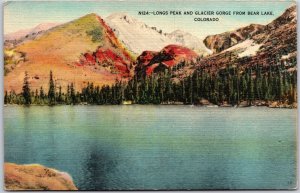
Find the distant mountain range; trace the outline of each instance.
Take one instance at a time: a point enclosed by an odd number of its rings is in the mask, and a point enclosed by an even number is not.
[[[90,14],[70,22],[62,24],[42,24],[32,29],[6,35],[4,55],[5,59],[5,90],[21,91],[25,70],[30,75],[30,84],[33,90],[38,89],[42,86],[47,89],[50,69],[52,70],[55,78],[56,84],[66,88],[69,83],[74,83],[77,91],[86,86],[88,82],[92,82],[96,85],[112,84],[117,79],[128,80],[137,73],[148,75],[167,68],[175,69],[176,78],[180,79],[190,74],[198,67],[206,68],[212,73],[224,67],[228,64],[235,65],[245,68],[258,64],[264,66],[271,65],[279,61],[283,62],[296,60],[296,25],[297,21],[296,12],[296,6],[292,6],[281,15],[268,25],[253,24],[231,31],[206,37],[203,42],[191,34],[180,30],[169,33],[165,33],[155,27],[151,27],[124,13],[113,14],[104,19],[95,14]],[[287,70],[296,70],[294,66]]]
[[[27,38],[31,36],[35,36],[47,30],[59,25],[61,23],[42,23],[32,28],[27,29],[16,31],[18,32],[11,33],[4,35],[4,39],[7,40],[11,40],[11,41],[15,40],[16,41],[22,39]]]
[[[159,51],[166,46],[172,44],[184,46],[193,50],[201,55],[207,55],[213,53],[204,45],[203,41],[189,33],[181,30],[176,30],[170,33],[164,33],[156,27],[151,27],[144,23],[132,17],[125,13],[114,13],[107,17],[105,21],[119,39],[131,52],[137,55],[141,54],[145,50],[155,51]],[[13,33],[5,34],[4,39],[8,42],[13,42],[17,44],[29,39],[34,39],[35,37],[52,28],[59,25],[59,23],[42,23],[33,28],[22,30]]]

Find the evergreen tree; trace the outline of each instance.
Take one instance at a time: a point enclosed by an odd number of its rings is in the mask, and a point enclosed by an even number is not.
[[[73,105],[77,103],[76,101],[76,97],[74,85],[75,84],[71,83],[70,88],[70,96],[71,102]]]
[[[254,86],[252,76],[252,70],[250,67],[250,70],[248,72],[248,77],[247,75],[248,83],[248,87],[247,89],[248,95],[247,97],[249,106],[250,104],[251,106],[254,98]]]
[[[39,100],[38,89],[35,90],[34,98],[34,102],[35,104],[39,104]]]
[[[39,96],[41,104],[42,103],[44,103],[45,95],[42,85],[40,88]]]
[[[59,90],[57,98],[57,102],[62,103],[63,102],[62,93],[62,88],[63,87],[59,86]]]
[[[9,102],[8,92],[6,91],[5,90],[4,103],[4,104],[8,104]]]
[[[55,85],[54,83],[52,71],[50,71],[49,85],[49,89],[48,94],[49,105],[54,105],[55,103]]]
[[[25,74],[23,86],[22,91],[22,95],[24,100],[24,104],[27,105],[31,104],[32,100],[31,102],[31,93],[29,85],[29,83],[28,79],[29,79],[27,71],[26,70]]]

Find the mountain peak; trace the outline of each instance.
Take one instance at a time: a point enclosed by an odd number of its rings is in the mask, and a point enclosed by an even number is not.
[[[280,26],[281,26],[292,23],[296,23],[297,21],[297,12],[296,5],[294,5],[286,9],[284,13],[274,20],[274,21],[267,25],[267,28],[272,29],[274,29]]]
[[[8,73],[8,80],[14,80],[18,77],[26,70],[30,75],[40,77],[30,82],[32,88],[38,88],[42,86],[46,89],[48,80],[42,77],[47,77],[51,69],[55,74],[56,78],[60,79],[58,84],[66,86],[67,84],[72,82],[76,85],[77,89],[81,89],[92,77],[95,85],[112,84],[116,78],[127,78],[130,74],[130,64],[135,60],[115,35],[114,33],[101,17],[94,13],[91,13],[69,22],[65,23],[43,33],[40,33],[38,37],[24,42],[15,47],[16,53],[26,53],[26,59],[18,66],[21,70]],[[8,84],[6,88],[18,91],[22,88],[20,85]],[[43,71],[40,70],[40,66],[43,66]],[[66,76],[66,71],[68,72]]]
[[[82,17],[100,17],[95,13],[90,13],[84,16]]]
[[[177,44],[185,46],[202,54],[205,53],[210,53],[210,51],[204,46],[203,42],[196,37],[187,32],[179,29],[174,31],[171,33],[165,33],[160,29],[156,27],[151,27],[126,13],[122,12],[118,12],[112,14],[105,19],[108,25],[112,28],[114,32],[123,43],[134,53],[138,55],[147,50],[155,51],[159,51],[166,46],[172,44]]]
[[[139,55],[141,53],[145,50],[158,50],[162,49],[166,45],[171,43],[167,37],[162,34],[162,31],[158,30],[154,27],[150,27],[145,24],[137,19],[130,16],[126,13],[122,12],[118,12],[112,14],[105,19],[106,23],[111,27],[113,31],[124,44],[134,53]]]
[[[81,22],[85,23],[85,22],[89,23],[90,22],[94,22],[102,18],[95,13],[90,13],[88,14],[87,14],[79,18],[72,21],[70,22],[79,22],[77,21]]]

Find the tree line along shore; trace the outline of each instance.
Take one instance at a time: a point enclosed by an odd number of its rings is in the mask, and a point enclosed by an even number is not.
[[[151,75],[139,75],[137,74],[128,81],[116,80],[113,85],[95,86],[92,82],[87,84],[81,91],[76,91],[74,83],[69,83],[64,93],[61,86],[55,84],[53,72],[50,70],[48,91],[43,88],[31,90],[29,80],[29,76],[26,71],[21,93],[9,92],[5,91],[4,103],[9,104],[32,105],[57,105],[61,104],[70,105],[85,104],[100,105],[111,104],[109,105],[130,104],[175,104],[198,105],[237,106],[257,106],[286,107],[295,108],[297,105],[297,70],[289,71],[285,69],[283,65],[271,66],[264,68],[258,65],[243,70],[238,67],[229,65],[225,68],[221,69],[214,73],[204,68],[198,68],[191,74],[181,79],[176,78],[172,69],[165,69]]]

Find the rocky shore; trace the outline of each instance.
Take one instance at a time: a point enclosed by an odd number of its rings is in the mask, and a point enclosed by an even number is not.
[[[11,191],[18,190],[78,190],[74,183],[71,176],[67,172],[63,172],[37,164],[19,165],[12,163],[4,163],[4,179],[5,183],[4,184],[5,190]]]
[[[241,101],[238,105],[234,106],[225,101],[217,105],[216,105],[212,103],[206,99],[201,99],[197,105],[203,106],[207,106],[226,107],[249,107],[253,106],[258,107],[263,106],[271,108],[297,108],[297,104],[296,102],[292,103],[292,104],[287,101],[281,102],[283,101],[271,101],[255,100],[250,103],[247,101]]]

